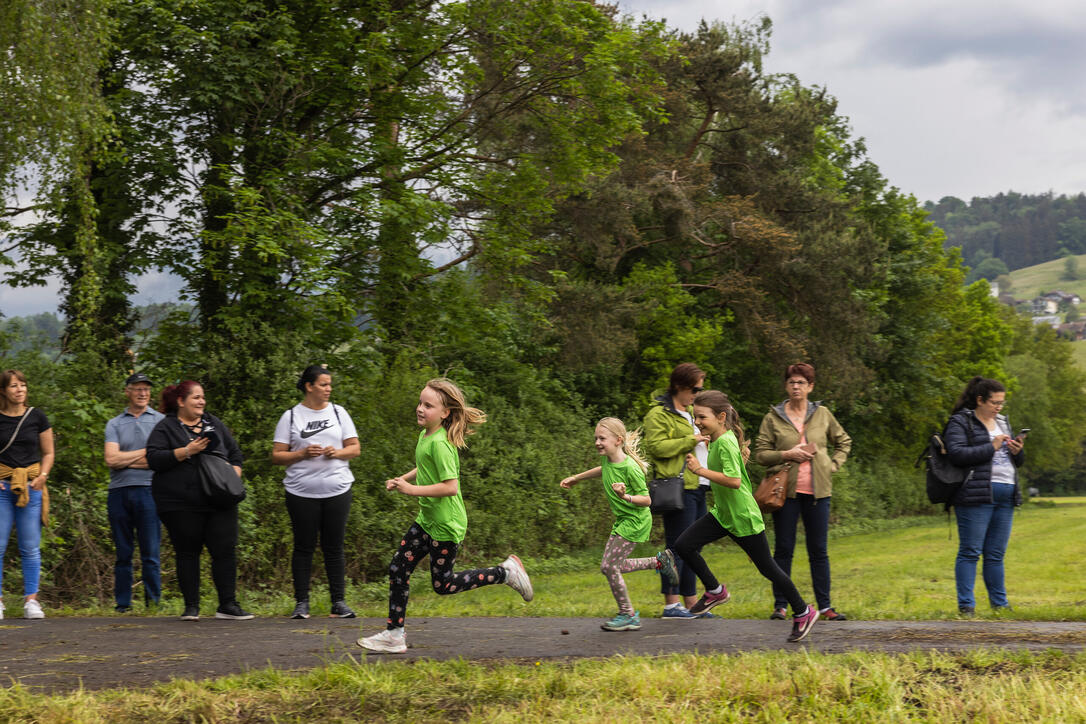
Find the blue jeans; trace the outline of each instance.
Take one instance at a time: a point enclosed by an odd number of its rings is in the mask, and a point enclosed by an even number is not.
[[[666,544],[668,548],[673,550],[678,539],[693,523],[703,517],[707,512],[706,496],[707,488],[700,486],[697,488],[684,490],[684,510],[662,514]],[[680,558],[676,556],[676,565],[679,575],[679,586],[669,586],[661,575],[661,593],[668,595],[678,595],[689,597],[697,595],[697,577],[692,569]],[[701,546],[697,546],[697,552],[701,551]]]
[[[790,578],[798,523],[802,518],[806,539],[806,545],[813,587],[818,608],[822,610],[831,606],[831,579],[828,552],[828,529],[831,501],[831,497],[818,499],[808,494],[798,494],[793,498],[786,498],[784,506],[773,515],[775,537],[774,560]],[[774,609],[787,607],[786,592],[778,586],[773,586]]]
[[[137,540],[139,545],[145,602],[156,603],[160,600],[161,588],[159,554],[161,535],[160,523],[152,497],[150,486],[127,486],[108,490],[107,510],[116,552],[114,575],[114,593],[117,606],[130,607],[132,600],[133,576],[133,555]]]
[[[993,503],[967,506],[955,506],[960,545],[955,564],[955,575],[959,608],[975,607],[974,588],[978,558],[983,557],[983,576],[991,607],[1000,607],[1008,605],[1004,579],[1004,556],[1012,529],[1015,485],[991,484]]]
[[[24,582],[24,595],[38,594],[41,565],[40,551],[41,531],[42,491],[30,489],[29,494],[29,503],[24,507],[15,506],[16,496],[12,495],[8,488],[9,482],[4,482],[0,488],[0,594],[2,594],[2,564],[13,525],[16,529],[18,546],[21,559]]]

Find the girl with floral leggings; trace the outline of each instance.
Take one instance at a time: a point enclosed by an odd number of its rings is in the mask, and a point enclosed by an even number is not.
[[[608,581],[619,609],[615,617],[600,626],[607,631],[638,630],[640,626],[639,612],[633,609],[622,574],[637,570],[660,570],[675,586],[678,577],[672,554],[667,549],[655,557],[639,558],[627,558],[638,542],[648,541],[652,520],[649,509],[650,501],[644,471],[646,467],[638,452],[639,435],[635,432],[628,432],[622,421],[612,417],[601,419],[595,430],[595,446],[601,457],[600,466],[563,479],[559,485],[567,489],[584,479],[602,477],[604,490],[616,519],[605,548],[601,564],[601,571]]]

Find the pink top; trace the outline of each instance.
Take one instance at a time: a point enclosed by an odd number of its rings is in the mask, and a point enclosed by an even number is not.
[[[797,479],[796,490],[797,494],[803,494],[814,495],[812,472],[812,466],[810,460],[799,464],[797,471]],[[806,445],[807,441],[805,433],[805,423],[799,427],[800,435],[800,443]]]

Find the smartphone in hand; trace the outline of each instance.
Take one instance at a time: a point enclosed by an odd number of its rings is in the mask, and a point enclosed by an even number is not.
[[[1016,438],[1016,439],[1023,442],[1031,431],[1031,428],[1021,428]]]

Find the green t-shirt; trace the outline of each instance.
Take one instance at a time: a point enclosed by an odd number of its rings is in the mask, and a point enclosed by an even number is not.
[[[648,495],[648,490],[644,473],[640,466],[628,455],[621,463],[611,463],[605,456],[601,456],[602,479],[605,492],[616,519],[611,532],[629,541],[637,543],[648,541],[652,525],[652,516],[648,507],[635,505],[624,500],[611,487],[613,483],[622,482],[626,484],[626,495]]]
[[[459,544],[466,537],[467,517],[459,483],[455,495],[443,497],[419,497],[420,511],[416,521],[431,538],[438,541],[449,541]],[[457,449],[448,441],[445,427],[441,427],[429,436],[422,430],[417,443],[415,455],[417,472],[416,485],[430,485],[453,479],[459,480],[459,461]]]
[[[753,490],[742,457],[738,442],[733,432],[729,430],[709,444],[707,467],[711,470],[722,473],[728,477],[741,479],[741,485],[737,490],[718,484],[713,485],[713,505],[711,512],[723,527],[738,537],[753,535],[763,532],[765,528],[763,517],[753,495]]]

